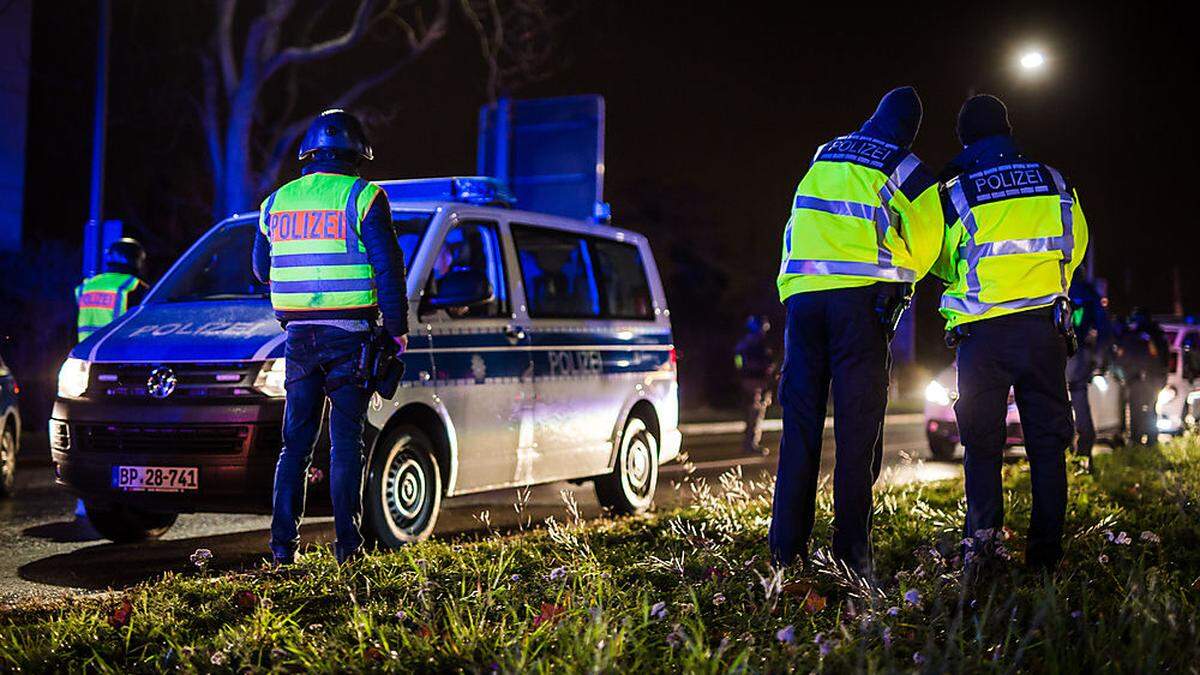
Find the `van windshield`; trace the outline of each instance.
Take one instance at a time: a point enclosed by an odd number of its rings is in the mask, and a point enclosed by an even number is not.
[[[257,220],[232,222],[203,238],[159,283],[149,302],[178,302],[265,298],[269,298],[269,287],[255,279],[252,268],[252,254],[257,225]],[[407,268],[411,267],[412,260],[432,218],[432,214],[421,212],[393,212],[393,225]]]

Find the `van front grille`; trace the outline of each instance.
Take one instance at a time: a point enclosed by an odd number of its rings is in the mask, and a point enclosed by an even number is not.
[[[109,453],[214,454],[241,454],[245,452],[253,435],[253,427],[246,425],[170,425],[86,424],[76,426],[74,439],[75,447],[84,452]],[[265,439],[272,436],[270,432],[262,434]],[[272,435],[278,439],[278,430]]]

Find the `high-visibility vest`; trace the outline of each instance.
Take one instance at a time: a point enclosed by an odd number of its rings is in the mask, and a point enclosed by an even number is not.
[[[928,272],[940,249],[944,227],[936,183],[921,161],[906,149],[885,141],[856,133],[838,138],[820,147],[811,166],[796,189],[789,220],[785,228],[778,286],[781,300],[800,292],[867,285],[881,281],[914,283]]]
[[[276,311],[308,311],[362,309],[377,306],[376,282],[363,244],[360,239],[362,222],[375,199],[382,196],[381,188],[359,177],[327,173],[312,173],[285,184],[267,198],[261,208],[260,229],[270,242],[271,255],[270,284],[272,305]]]
[[[77,336],[80,343],[96,331],[110,323],[129,309],[128,304],[130,294],[143,283],[133,275],[117,272],[105,272],[86,279],[74,290],[78,307]]]
[[[1053,305],[1057,298],[1068,296],[1070,281],[1087,248],[1088,230],[1077,196],[1056,169],[1037,162],[1019,161],[981,169],[952,179],[945,185],[948,227],[944,249],[934,272],[950,282],[941,299],[940,313],[947,319],[947,329],[966,323]]]

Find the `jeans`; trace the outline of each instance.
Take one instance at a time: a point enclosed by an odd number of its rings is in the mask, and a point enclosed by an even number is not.
[[[958,347],[958,389],[961,395],[954,406],[964,447],[964,468],[967,511],[964,535],[976,539],[978,552],[991,550],[1004,523],[1002,467],[1007,434],[1006,423],[1008,395],[1011,387],[1020,416],[1031,478],[1032,506],[1025,562],[1033,567],[1053,567],[1061,557],[1067,493],[1065,454],[1072,441],[1074,430],[1065,374],[1066,344],[1047,311],[1034,310],[970,323],[970,333]]]
[[[882,285],[795,294],[786,300],[785,356],[778,396],[783,410],[783,427],[768,543],[775,562],[789,565],[797,556],[807,561],[809,540],[814,526],[816,490],[819,476],[825,417],[831,384],[833,393],[835,438],[833,554],[857,571],[869,575],[871,566],[870,530],[873,505],[872,486],[879,476],[882,458],[882,434],[889,381],[889,348],[887,334],[875,309]]]
[[[366,374],[360,371],[359,356],[370,338],[367,332],[348,332],[331,326],[302,325],[288,327],[286,343],[286,394],[282,449],[276,466],[270,548],[275,559],[281,562],[292,562],[299,543],[298,531],[305,504],[308,473],[327,398],[330,402],[329,423],[331,445],[330,486],[336,533],[335,553],[341,562],[361,548],[363,540],[360,533],[364,463],[363,434],[369,393],[365,387]]]

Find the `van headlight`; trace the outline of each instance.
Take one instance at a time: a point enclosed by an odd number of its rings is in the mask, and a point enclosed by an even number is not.
[[[89,383],[90,362],[82,359],[68,358],[63,364],[59,372],[57,386],[57,393],[59,397],[68,398],[79,398],[87,391]]]
[[[944,406],[950,405],[952,398],[950,391],[937,380],[933,380],[927,386],[925,390],[925,396],[926,400],[937,405]]]
[[[258,374],[254,385],[257,390],[268,397],[285,397],[286,362],[284,358],[269,359],[264,362]]]
[[[1158,394],[1156,407],[1160,413],[1161,409],[1168,405],[1177,397],[1178,393],[1177,389],[1172,386],[1167,386],[1160,390]]]

